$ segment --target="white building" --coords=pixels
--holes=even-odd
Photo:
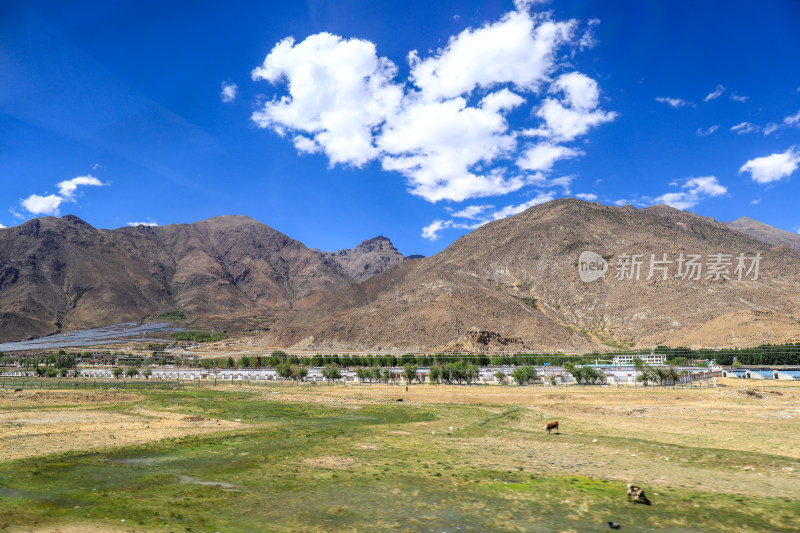
[[[653,364],[663,364],[667,357],[663,354],[649,353],[651,354],[627,355],[617,355],[613,357],[613,363],[617,365],[632,365],[635,358],[641,359],[644,363],[652,365]]]

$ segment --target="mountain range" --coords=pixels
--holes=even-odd
[[[100,230],[73,216],[37,218],[16,227],[0,229],[0,341],[20,340],[65,330],[139,320],[171,310],[183,311],[190,325],[224,324],[231,329],[255,329],[250,342],[269,348],[384,351],[606,350],[629,346],[681,345],[728,346],[800,341],[800,251],[792,245],[791,234],[746,218],[727,224],[662,205],[640,209],[563,199],[535,206],[519,214],[481,226],[434,256],[406,258],[384,236],[370,239],[351,249],[334,252],[314,250],[248,217],[223,216],[192,224]],[[585,257],[593,258],[597,278],[584,282]]]

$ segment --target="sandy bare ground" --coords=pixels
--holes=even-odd
[[[162,439],[239,427],[240,423],[178,414],[137,409],[127,413],[118,413],[90,408],[98,405],[130,402],[139,399],[137,395],[117,392],[81,391],[24,391],[19,393],[7,392],[0,395],[0,461],[10,460],[61,452],[131,445]]]

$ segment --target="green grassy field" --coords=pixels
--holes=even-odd
[[[0,463],[0,530],[80,531],[86,529],[133,531],[471,531],[585,531],[607,529],[606,521],[619,522],[625,531],[800,531],[800,506],[795,498],[697,489],[668,483],[648,488],[653,506],[636,505],[626,502],[625,483],[613,476],[581,476],[582,468],[539,469],[534,456],[551,453],[543,447],[540,424],[525,424],[531,407],[481,403],[316,402],[266,390],[187,390],[179,391],[147,391],[138,400],[96,406],[97,414],[160,411],[243,422],[239,429],[157,441],[136,446],[61,453]],[[741,464],[743,452],[638,438],[608,437],[608,428],[601,427],[594,433],[575,420],[576,432],[549,437],[560,446],[581,447],[595,435],[604,439],[605,450],[639,449],[644,459],[648,453],[685,454],[710,476]],[[766,452],[762,455],[747,452],[747,463],[787,468],[795,459]],[[570,455],[567,461],[587,461]],[[695,461],[708,455],[707,464]]]

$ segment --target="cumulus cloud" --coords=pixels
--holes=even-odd
[[[579,193],[575,195],[575,196],[580,199],[590,202],[595,202],[598,198],[597,194],[592,193]]]
[[[570,148],[565,146],[552,143],[540,143],[532,146],[526,149],[518,160],[517,165],[524,170],[537,171],[550,171],[556,161],[563,159],[576,157],[583,154],[578,150]]]
[[[570,141],[579,136],[584,134],[591,128],[613,120],[616,116],[616,112],[606,112],[597,109],[599,94],[596,81],[578,72],[572,72],[559,77],[551,87],[551,92],[562,93],[562,99],[546,98],[536,115],[545,121],[545,129],[537,130],[538,134],[552,138],[557,141]]]
[[[763,127],[763,132],[766,136],[770,135],[779,129],[781,127],[777,124],[773,123],[770,123]]]
[[[719,127],[719,125],[713,125],[708,128],[704,129],[700,128],[697,129],[697,135],[700,136],[707,136],[711,135],[717,131]]]
[[[152,219],[148,219],[147,221],[132,222],[128,222],[127,225],[131,227],[143,226],[152,227],[157,227],[158,223]]]
[[[530,3],[520,2],[516,10],[505,14],[500,20],[465,30],[449,39],[445,46],[426,55],[414,50],[408,54],[410,77],[405,81],[397,81],[398,68],[391,60],[379,56],[374,43],[359,39],[347,39],[327,33],[314,34],[299,43],[288,37],[274,46],[261,66],[253,70],[252,77],[277,86],[280,94],[262,104],[251,118],[259,127],[268,128],[291,141],[300,153],[324,153],[332,165],[343,164],[358,167],[377,160],[384,170],[402,174],[411,192],[433,203],[441,200],[462,201],[467,199],[507,194],[542,181],[556,161],[581,155],[579,150],[562,145],[617,116],[600,108],[600,91],[596,81],[579,72],[558,73],[568,66],[562,48],[580,49],[579,22],[553,20],[550,14],[530,14]],[[524,106],[534,123],[519,129],[507,122],[508,112]],[[430,239],[445,227],[430,225],[428,232]],[[532,143],[530,136],[544,138]]]
[[[675,208],[683,210],[688,209],[696,205],[707,197],[718,197],[727,194],[727,188],[719,183],[716,177],[712,176],[687,179],[682,186],[682,190],[678,192],[667,193],[658,197],[653,200],[653,204],[665,204]]]
[[[758,131],[759,127],[754,125],[749,122],[742,122],[730,128],[730,130],[738,134],[744,134]]]
[[[800,163],[800,153],[795,146],[791,146],[786,152],[780,153],[774,153],[770,155],[753,159],[748,161],[739,169],[739,173],[749,172],[753,181],[762,184],[768,184],[788,177],[794,173]]]
[[[472,91],[476,88],[490,88],[499,84],[509,83],[522,91],[536,91],[545,80],[553,68],[558,47],[574,38],[576,21],[558,22],[531,16],[524,5],[522,9],[505,14],[499,22],[484,25],[477,29],[467,29],[450,39],[447,46],[429,58],[421,59],[417,51],[413,51],[408,55],[411,66],[411,81],[420,89],[427,99],[452,98]]]
[[[745,101],[746,103],[749,98],[749,96],[744,96],[738,95],[734,93],[730,93],[730,98],[732,101],[744,103]]]
[[[726,89],[723,85],[717,85],[715,89],[704,98],[704,102],[708,102],[712,100],[716,99],[724,93]]]
[[[102,186],[105,184],[94,176],[88,175],[77,177],[72,179],[59,182],[57,186],[59,190],[59,194],[65,199],[72,200],[79,185],[80,186]]]
[[[0,225],[0,229],[3,229],[7,227],[5,226],[4,226],[1,222]]]
[[[378,147],[383,151],[382,168],[401,172],[407,178],[412,193],[434,202],[445,199],[460,201],[470,198],[509,193],[521,189],[525,183],[523,176],[511,173],[502,167],[482,172],[475,171],[477,166],[512,152],[516,147],[516,140],[508,131],[508,125],[502,114],[478,107],[469,106],[465,98],[460,97],[441,101],[429,101],[408,97],[403,110],[388,119],[378,141]]]
[[[453,224],[453,220],[443,220],[437,219],[427,226],[423,227],[421,235],[424,238],[433,241],[437,240],[440,236],[439,233],[445,229],[449,228]]]
[[[21,201],[22,207],[32,215],[37,215],[58,216],[60,213],[60,206],[65,200],[63,197],[55,195],[42,196],[37,194],[33,194]]]
[[[236,99],[238,90],[238,85],[234,83],[222,82],[220,96],[222,102],[227,103],[233,102]]]
[[[95,177],[87,174],[87,176],[81,176],[68,180],[62,181],[56,184],[60,194],[52,194],[45,196],[33,194],[26,198],[20,200],[20,204],[29,213],[36,216],[44,215],[47,216],[60,216],[60,206],[65,202],[75,202],[77,190],[79,186],[102,186],[107,185]],[[14,214],[20,218],[25,218],[16,213]]]
[[[311,35],[299,44],[291,37],[280,41],[270,52],[261,66],[253,70],[251,78],[276,84],[287,82],[289,95],[271,100],[252,115],[252,120],[261,128],[271,128],[281,134],[287,129],[303,133],[308,142],[294,144],[306,147],[303,151],[312,151],[311,146],[318,147],[326,153],[332,164],[340,163],[361,166],[379,155],[373,137],[373,129],[382,124],[399,105],[403,95],[403,89],[392,82],[397,70],[396,66],[387,59],[378,57],[374,43],[359,39],[347,39],[328,33]]]
[[[673,108],[679,108],[685,106],[695,106],[690,102],[679,98],[661,97],[656,97],[656,101],[667,104]]]

